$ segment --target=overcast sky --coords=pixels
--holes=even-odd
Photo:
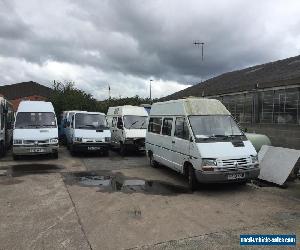
[[[53,80],[64,81],[74,81],[77,87],[84,89],[100,100],[107,97],[110,83],[112,96],[132,96],[137,94],[145,97],[149,95],[149,80],[153,79],[153,97],[161,97],[225,72],[300,54],[300,1],[252,0],[205,1],[173,0],[117,0],[0,0],[0,85],[32,80],[49,86]],[[204,42],[204,61],[201,60],[201,49],[193,45],[194,40]]]

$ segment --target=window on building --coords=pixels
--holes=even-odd
[[[186,119],[183,117],[177,117],[175,123],[175,129],[174,136],[175,136],[182,139],[189,140],[189,134],[188,125],[187,127]]]
[[[161,118],[154,117],[149,119],[148,131],[154,133],[160,134],[162,122],[162,118]]]
[[[163,122],[162,133],[164,135],[172,136],[171,135],[172,127],[173,119],[174,118],[164,118]]]

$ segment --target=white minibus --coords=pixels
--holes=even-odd
[[[145,151],[145,146],[146,126],[148,114],[144,107],[140,107],[136,106],[126,105],[127,106],[111,107],[109,108],[107,114],[107,120],[111,130],[111,145],[114,147],[120,148],[121,155],[125,155],[128,149],[129,150]]]
[[[53,106],[51,102],[37,101],[21,101],[17,110],[13,133],[13,156],[15,160],[21,155],[51,154],[52,154],[54,158],[58,158],[58,132],[57,121]]]
[[[69,148],[72,154],[76,152],[83,151],[94,151],[101,152],[102,154],[107,156],[109,153],[109,149],[111,138],[111,133],[109,128],[107,124],[106,118],[104,113],[94,112],[81,111],[77,111],[71,116],[70,127],[70,143]]]
[[[196,98],[183,99],[156,103],[152,105],[149,117],[148,129],[146,137],[146,152],[150,160],[151,166],[155,167],[161,164],[171,168],[187,176],[190,188],[193,189],[197,186],[197,182],[207,183],[210,182],[240,182],[245,183],[247,179],[257,178],[259,174],[259,170],[257,154],[253,146],[241,130],[233,118],[230,113],[220,101],[212,99]]]

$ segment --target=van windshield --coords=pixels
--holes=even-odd
[[[124,124],[125,128],[130,129],[146,129],[146,121],[147,117],[143,116],[139,116],[127,115],[123,117],[124,121]]]
[[[53,128],[57,127],[55,116],[55,114],[51,112],[18,112],[16,117],[15,128],[20,128],[18,129],[27,128],[35,128],[46,127]]]
[[[240,137],[244,135],[232,117],[228,115],[211,115],[207,116],[190,116],[189,119],[196,141],[203,140],[220,138],[223,139],[234,137]]]
[[[100,114],[90,114],[79,113],[75,114],[75,128],[78,129],[108,129],[105,116]]]

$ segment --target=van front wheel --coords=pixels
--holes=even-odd
[[[158,162],[154,160],[153,154],[152,153],[149,157],[150,165],[151,167],[156,168],[159,166]]]
[[[188,181],[189,187],[193,192],[197,187],[197,183],[198,185],[197,180],[195,175],[195,171],[193,167],[191,166],[189,166],[188,169]]]

